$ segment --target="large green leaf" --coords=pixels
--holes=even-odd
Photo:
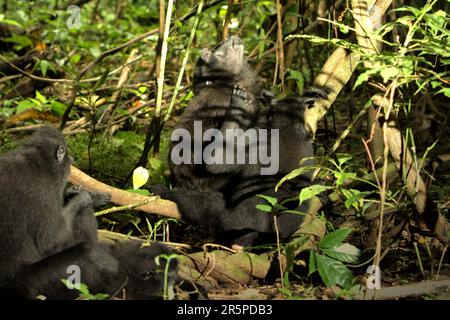
[[[34,102],[27,99],[28,100],[23,100],[19,102],[16,108],[16,113],[19,114],[24,111],[35,107],[36,105]]]
[[[309,262],[309,266],[308,275],[309,276],[317,270],[316,256],[316,252],[312,250],[310,250]]]
[[[56,101],[51,101],[50,106],[51,110],[58,115],[62,116],[67,107],[66,105],[60,102]]]
[[[331,186],[315,185],[313,185],[302,189],[299,195],[299,201],[301,205],[303,202],[308,200],[321,193],[326,190],[328,190],[332,188]]]
[[[339,246],[348,236],[352,231],[352,229],[350,228],[342,228],[329,234],[324,237],[319,243],[319,247],[321,250],[326,249],[327,249]]]
[[[374,193],[370,191],[366,191],[362,192],[356,189],[342,189],[343,194],[346,198],[345,205],[348,210],[351,206],[355,206],[355,208],[359,208],[363,204],[362,199],[363,199],[368,195]]]
[[[318,270],[321,277],[326,286],[329,287],[337,284],[344,288],[350,288],[353,282],[353,276],[349,269],[341,262],[323,255],[315,254],[315,258]]]
[[[344,163],[345,163],[352,159],[353,157],[352,155],[341,153],[343,154],[339,154],[337,155],[338,159],[338,162],[341,167]]]
[[[258,204],[254,207],[259,210],[265,212],[270,212],[268,213],[272,212],[272,207],[268,205],[262,204]]]
[[[334,172],[334,173],[336,180],[336,185],[339,186],[343,185],[346,181],[347,180],[353,180],[357,177],[356,173],[350,172]]]
[[[278,190],[279,186],[281,186],[285,181],[293,179],[298,176],[307,172],[311,171],[311,168],[309,167],[301,167],[299,168],[294,170],[289,173],[280,180],[277,184],[275,188],[276,192]]]
[[[345,263],[356,263],[359,261],[360,251],[358,248],[350,244],[346,243],[345,243],[338,246],[330,248],[326,248],[322,249],[323,252],[330,257]]]
[[[265,200],[273,206],[275,206],[276,205],[278,201],[277,198],[261,194],[258,194],[257,196]]]

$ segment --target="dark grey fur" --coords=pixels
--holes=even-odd
[[[235,243],[244,246],[249,246],[261,243],[273,243],[275,239],[275,230],[273,214],[277,214],[278,229],[280,233],[280,238],[285,239],[295,232],[304,216],[291,213],[272,212],[272,214],[260,211],[254,207],[258,204],[268,204],[256,195],[261,194],[277,198],[287,209],[295,210],[305,213],[308,208],[308,203],[299,206],[297,195],[302,188],[309,185],[309,177],[304,175],[283,184],[278,192],[274,191],[275,186],[281,178],[299,166],[300,161],[305,158],[313,156],[313,149],[311,137],[305,128],[304,115],[306,108],[313,104],[315,100],[326,97],[326,90],[317,90],[302,97],[288,98],[272,101],[269,111],[260,115],[257,125],[261,128],[274,129],[279,129],[279,146],[280,164],[278,173],[271,176],[260,175],[260,165],[244,165],[235,176],[228,175],[227,185],[219,191],[190,190],[178,187],[170,190],[162,186],[154,187],[155,191],[163,197],[175,201],[184,219],[205,229],[207,233],[216,239],[228,244]],[[241,94],[234,99],[245,99],[245,95]],[[238,105],[246,101],[236,101]],[[293,197],[294,201],[287,201]]]
[[[167,247],[157,244],[142,248],[136,243],[124,243],[114,247],[97,243],[97,224],[94,214],[94,207],[102,205],[109,201],[109,195],[101,193],[90,193],[82,189],[74,188],[65,189],[70,168],[71,160],[62,134],[55,129],[47,127],[38,130],[18,148],[1,156],[0,163],[0,298],[24,298],[31,299],[41,294],[50,299],[70,299],[78,297],[77,291],[67,289],[60,280],[71,276],[67,272],[70,265],[77,265],[81,271],[81,282],[87,285],[92,293],[105,293],[112,295],[122,288],[129,299],[144,299],[161,297],[165,266],[165,260],[161,258],[161,266],[156,266],[154,258],[159,255],[172,253]],[[168,283],[173,282],[173,275],[177,267],[177,263],[174,259],[169,267]]]
[[[182,128],[188,130],[193,138],[194,121],[202,121],[203,134],[206,130],[213,128],[223,132],[227,129],[239,128],[246,129],[254,126],[259,116],[260,108],[259,100],[260,90],[255,73],[245,61],[243,41],[237,37],[233,36],[211,49],[204,49],[196,67],[194,78],[194,91],[195,95],[190,101],[187,108],[175,129]],[[194,164],[186,164],[174,165],[169,157],[169,164],[173,180],[176,186],[189,189],[203,191],[221,191],[229,182],[230,175],[236,175],[243,166],[233,166]],[[243,93],[245,98],[241,99]],[[192,149],[192,157],[194,153]]]

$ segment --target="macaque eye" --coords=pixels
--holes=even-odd
[[[59,146],[56,152],[56,159],[58,163],[61,163],[63,160],[65,156],[66,150],[64,146]]]
[[[152,271],[148,271],[144,273],[143,272],[142,276],[141,276],[143,280],[149,280],[154,274],[154,272]]]

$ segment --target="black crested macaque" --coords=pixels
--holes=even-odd
[[[256,204],[268,204],[257,194],[275,197],[287,209],[307,213],[309,203],[298,204],[298,194],[302,188],[310,184],[309,175],[303,175],[286,182],[275,192],[274,187],[281,178],[299,166],[300,161],[305,158],[314,156],[312,140],[305,127],[304,118],[304,113],[307,107],[312,106],[317,99],[326,98],[328,92],[324,89],[315,89],[300,97],[291,97],[279,100],[273,100],[268,111],[262,114],[257,122],[260,128],[273,129],[279,129],[279,146],[270,146],[270,152],[278,151],[279,157],[279,171],[273,175],[260,175],[260,165],[247,165],[243,166],[236,177],[228,177],[235,184],[225,192],[190,190],[183,188],[176,188],[169,190],[163,186],[152,187],[154,191],[163,197],[176,202],[182,216],[187,221],[204,228],[207,233],[220,242],[242,246],[275,243],[275,230],[273,214],[277,214],[277,226],[282,240],[287,238],[296,231],[303,219],[303,215],[299,214],[278,212],[267,213],[256,209]],[[312,164],[308,162],[302,165]]]
[[[95,217],[86,208],[92,207],[93,201],[91,194],[84,190],[64,201],[64,192],[72,161],[68,154],[63,135],[58,130],[48,127],[44,127],[39,129],[19,147],[0,156],[0,250],[2,257],[0,261],[0,286],[18,273],[23,265],[31,265],[66,249],[90,240],[90,235],[75,230],[84,230],[86,221],[95,221]]]
[[[178,279],[177,273],[178,263],[177,259],[172,258],[168,260],[173,253],[169,248],[162,244],[155,242],[148,246],[142,246],[138,241],[128,241],[111,247],[112,254],[119,262],[119,275],[115,280],[118,285],[118,279],[127,279],[127,283],[123,289],[123,294],[126,299],[136,300],[149,299],[161,299],[165,290],[169,295],[168,299],[172,293],[173,286]]]
[[[79,188],[66,188],[71,162],[63,136],[58,130],[49,127],[45,127],[38,130],[18,148],[0,156],[0,298],[11,298],[33,299],[38,295],[42,295],[49,299],[74,299],[80,294],[75,290],[69,290],[60,279],[69,279],[76,275],[77,269],[80,282],[87,285],[91,293],[105,293],[112,296],[120,291],[125,291],[127,299],[148,299],[162,296],[163,292],[161,285],[165,276],[169,285],[173,282],[173,274],[177,267],[177,260],[172,260],[166,269],[167,262],[162,258],[159,266],[155,264],[155,257],[172,253],[165,245],[155,244],[142,248],[134,243],[119,244],[117,247],[99,243],[97,239],[97,224],[94,214],[94,208],[109,202],[109,195],[102,193],[91,193]]]
[[[169,164],[175,186],[193,190],[206,191],[222,191],[230,181],[230,176],[236,175],[243,165],[205,164],[202,157],[205,146],[202,141],[195,141],[194,128],[194,121],[200,121],[202,135],[209,129],[215,129],[224,133],[228,129],[244,129],[254,127],[260,112],[260,101],[261,90],[257,82],[256,74],[245,60],[243,41],[236,36],[232,36],[211,49],[204,49],[195,69],[193,86],[194,96],[190,101],[187,108],[175,129],[183,129],[188,131],[193,140],[201,145],[201,153],[193,154],[196,150],[192,147],[189,163],[174,163],[170,157]],[[172,154],[183,153],[176,149],[178,142],[173,141],[171,147]]]
[[[176,274],[178,263],[176,259],[170,260],[169,265],[165,257],[170,255],[172,251],[162,244],[154,243],[148,246],[142,246],[138,241],[127,241],[122,243],[111,245],[100,243],[91,248],[84,244],[67,250],[56,256],[47,258],[35,265],[25,268],[20,279],[16,283],[16,292],[20,292],[21,296],[29,299],[41,295],[51,300],[74,299],[80,295],[75,289],[70,290],[59,280],[67,278],[74,269],[68,269],[68,265],[80,269],[80,282],[87,285],[91,294],[101,293],[108,294],[111,299],[115,297],[130,300],[162,299],[166,285],[170,288],[177,279]],[[154,259],[160,256],[158,265]]]

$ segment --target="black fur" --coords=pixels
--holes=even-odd
[[[233,243],[245,246],[260,244],[275,243],[275,229],[273,215],[277,214],[277,225],[279,233],[281,239],[285,239],[295,232],[304,217],[300,214],[286,213],[276,209],[270,214],[256,209],[257,204],[268,204],[258,194],[274,197],[287,209],[294,210],[304,213],[308,211],[308,202],[299,206],[297,195],[302,188],[309,185],[309,175],[303,175],[282,185],[276,193],[274,189],[279,180],[297,167],[302,159],[313,156],[313,149],[311,137],[305,128],[304,113],[307,107],[313,104],[315,100],[326,97],[326,90],[317,90],[302,97],[292,97],[279,100],[273,100],[268,111],[260,115],[257,125],[263,129],[279,129],[279,169],[276,175],[260,175],[260,164],[242,166],[240,171],[236,175],[228,177],[228,185],[220,191],[210,191],[192,190],[177,187],[171,190],[161,186],[152,189],[163,197],[175,201],[183,217],[187,221],[204,228],[207,233],[220,241],[228,244]],[[245,95],[241,94],[238,96],[245,100]],[[310,159],[305,165],[313,163]],[[236,101],[237,104],[245,103]]]
[[[92,197],[86,190],[72,197],[65,202],[63,194],[72,161],[67,152],[67,148],[63,136],[57,130],[45,127],[40,129],[18,148],[0,157],[0,243],[2,258],[0,262],[0,286],[10,278],[16,276],[17,271],[24,265],[31,265],[38,262],[47,257],[89,240],[80,233],[74,230],[84,230],[84,219],[78,219],[78,214],[83,215],[86,208],[92,206]]]
[[[299,205],[297,197],[300,190],[309,184],[308,176],[304,175],[285,183],[276,193],[274,187],[280,179],[299,166],[301,159],[313,156],[312,140],[305,127],[304,116],[305,110],[319,98],[326,98],[327,90],[319,89],[312,90],[301,97],[292,97],[279,100],[273,99],[273,95],[260,89],[256,81],[256,75],[245,61],[242,40],[236,37],[231,37],[211,50],[205,49],[196,67],[194,86],[195,96],[190,102],[176,129],[182,128],[188,130],[193,138],[194,121],[201,121],[203,132],[211,128],[217,129],[224,133],[226,129],[279,129],[279,146],[269,146],[269,154],[279,151],[279,171],[272,175],[261,175],[262,164],[249,164],[250,145],[245,145],[245,164],[175,164],[169,159],[170,167],[175,189],[169,190],[163,186],[152,186],[154,192],[176,202],[182,216],[187,221],[204,228],[209,235],[219,241],[247,246],[255,244],[273,242],[275,234],[274,214],[277,215],[278,229],[281,239],[287,239],[298,227],[304,216],[275,210],[270,214],[254,208],[259,204],[268,204],[258,194],[274,197],[288,209],[306,213],[309,204]],[[258,147],[269,144],[270,135],[268,141],[258,140]],[[260,102],[266,103],[265,108]]]
[[[257,76],[244,59],[244,48],[242,40],[234,36],[229,38],[212,49],[204,49],[196,67],[194,78],[194,91],[195,95],[191,100],[176,129],[182,128],[188,130],[193,138],[194,121],[202,121],[202,133],[211,128],[217,129],[223,132],[227,129],[246,129],[254,126],[259,116],[260,108],[259,103],[260,89],[257,83]],[[183,164],[175,165],[169,158],[169,164],[173,180],[176,186],[194,190],[207,191],[221,191],[229,182],[230,175],[236,175],[242,167],[241,165],[234,166],[195,164],[193,160],[190,164]],[[172,150],[176,143],[172,143]],[[240,95],[245,95],[244,99]]]
[[[172,286],[176,278],[177,260],[171,260],[167,273],[165,269],[167,262],[164,257],[160,257],[160,265],[155,264],[155,257],[162,255],[168,255],[172,252],[162,244],[154,243],[149,246],[141,247],[140,242],[130,241],[111,246],[106,244],[98,244],[92,247],[84,244],[71,248],[59,254],[43,260],[36,264],[22,268],[20,277],[15,280],[14,288],[9,290],[22,298],[31,299],[41,294],[50,300],[75,299],[80,295],[76,289],[69,290],[61,281],[69,276],[66,269],[71,265],[79,266],[81,273],[81,282],[87,285],[91,293],[107,293],[111,298],[115,297],[133,300],[144,299],[162,299],[164,291],[164,279],[167,275],[167,286]]]
[[[55,129],[45,127],[36,132],[18,148],[0,157],[0,294],[1,298],[22,298],[31,299],[41,294],[49,299],[70,299],[78,297],[78,291],[67,289],[61,280],[70,276],[67,272],[69,266],[79,266],[81,273],[81,282],[87,285],[91,293],[104,293],[112,295],[124,288],[128,299],[147,299],[161,296],[165,269],[166,262],[162,257],[160,266],[156,266],[154,258],[160,255],[167,255],[172,252],[163,245],[157,244],[142,248],[136,243],[119,244],[115,247],[97,243],[97,223],[93,213],[95,207],[102,205],[109,201],[109,195],[102,193],[91,193],[79,188],[65,188],[72,160],[67,153],[67,148],[62,134]],[[174,259],[168,267],[168,285],[174,281],[173,275],[177,267],[177,263]]]

